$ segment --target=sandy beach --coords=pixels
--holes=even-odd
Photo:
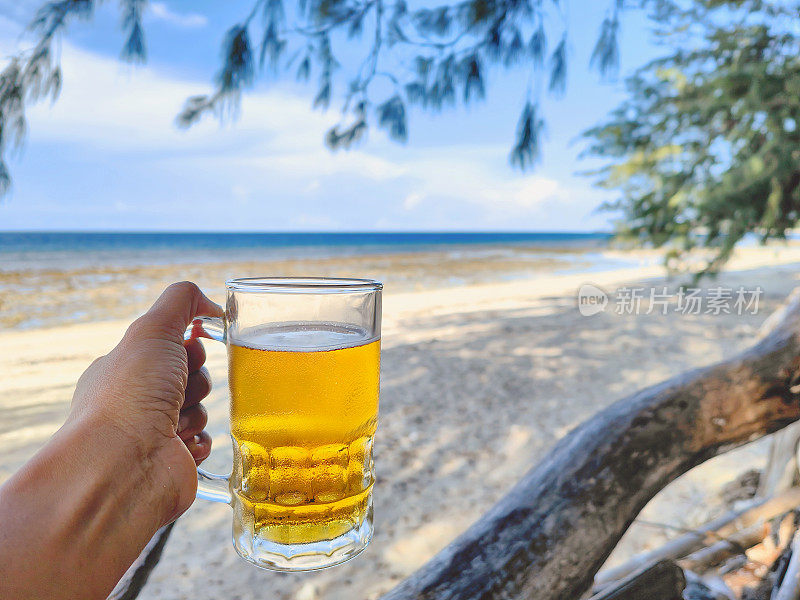
[[[173,599],[374,599],[412,572],[478,518],[568,431],[602,408],[632,392],[689,369],[728,357],[754,342],[763,321],[798,283],[800,247],[742,249],[721,278],[703,283],[705,288],[762,289],[758,309],[738,314],[684,314],[674,309],[674,295],[665,315],[661,309],[649,311],[646,293],[639,314],[616,314],[613,301],[599,314],[583,317],[577,309],[576,290],[584,283],[596,284],[612,296],[623,286],[668,287],[671,295],[684,280],[666,281],[663,269],[642,253],[640,266],[582,272],[545,271],[522,277],[525,266],[514,256],[513,278],[498,276],[496,263],[451,268],[461,280],[442,287],[427,278],[424,290],[411,285],[387,287],[385,295],[379,432],[376,438],[375,538],[363,555],[343,566],[312,574],[279,574],[257,570],[237,557],[230,542],[231,511],[227,506],[197,501],[180,520],[142,597]],[[222,267],[161,267],[138,278],[136,289],[126,288],[124,277],[109,279],[107,284],[52,291],[58,309],[41,321],[47,326],[16,327],[33,292],[13,292],[8,279],[2,289],[0,345],[0,483],[8,477],[59,427],[68,409],[75,381],[92,360],[115,345],[133,316],[143,310],[164,284],[174,279],[195,279],[217,302],[223,300]],[[697,525],[721,510],[719,487],[748,468],[763,466],[768,442],[762,440],[705,464],[671,485],[647,506],[641,519],[685,527]],[[207,468],[224,472],[230,463],[224,347],[208,341],[208,364],[216,386],[206,401],[215,448]],[[650,523],[633,525],[610,562],[663,541],[672,533]],[[377,274],[355,260],[350,263],[295,264],[298,272]],[[69,325],[52,325],[73,309],[86,312]],[[236,274],[257,272],[265,266],[253,262]],[[45,314],[49,298],[38,298],[36,309]]]

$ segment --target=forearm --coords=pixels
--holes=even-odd
[[[175,514],[176,491],[166,475],[162,456],[147,456],[108,427],[99,427],[84,420],[70,422],[57,432],[42,450],[0,488],[0,598],[9,599],[105,598],[157,529]]]

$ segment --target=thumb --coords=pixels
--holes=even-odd
[[[136,321],[135,325],[138,332],[149,338],[149,333],[155,336],[182,344],[185,330],[196,316],[207,316],[224,317],[224,310],[205,296],[196,284],[186,281],[169,285],[146,313]]]

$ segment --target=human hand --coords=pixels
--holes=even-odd
[[[133,322],[118,345],[107,355],[96,360],[82,375],[75,390],[68,422],[79,420],[90,421],[97,427],[105,427],[114,432],[110,436],[113,443],[130,444],[144,463],[161,474],[168,473],[166,513],[163,517],[164,524],[176,518],[190,506],[195,497],[197,482],[195,467],[210,454],[211,438],[204,428],[207,422],[207,412],[200,402],[211,390],[210,376],[203,366],[206,356],[202,345],[196,338],[184,343],[184,331],[195,316],[224,316],[223,310],[204,296],[194,283],[182,282],[169,286],[146,314]]]
[[[205,297],[193,283],[183,282],[169,286],[149,311],[130,326],[121,341],[109,354],[95,361],[79,379],[67,421],[42,448],[0,487],[0,598],[105,599],[160,526],[173,521],[193,503],[197,485],[196,465],[210,453],[211,439],[203,430],[207,415],[199,402],[209,393],[211,382],[202,366],[206,355],[197,339],[184,343],[184,331],[195,316],[223,316],[223,310]]]

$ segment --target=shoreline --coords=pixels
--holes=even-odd
[[[482,282],[416,291],[386,290],[384,301],[381,402],[375,457],[377,471],[375,539],[361,557],[336,569],[313,574],[269,577],[238,559],[231,545],[229,507],[197,501],[180,520],[147,587],[149,598],[230,597],[257,593],[281,600],[376,598],[414,570],[489,509],[535,463],[569,430],[616,400],[689,369],[717,361],[753,344],[761,324],[798,282],[800,247],[779,249],[743,249],[718,280],[704,282],[704,286],[761,286],[765,292],[758,314],[659,314],[621,315],[610,309],[589,318],[578,314],[575,292],[582,283],[592,283],[610,292],[619,285],[668,285],[672,290],[680,280],[666,281],[663,268],[654,264],[587,273],[543,273],[522,280]],[[142,303],[125,305],[129,317],[0,332],[0,407],[5,417],[0,426],[0,483],[21,465],[63,423],[76,380],[93,359],[115,345],[134,315],[145,307]],[[720,510],[719,488],[744,470],[762,465],[766,456],[766,439],[707,462],[672,484],[646,507],[641,518],[691,528]],[[206,468],[221,473],[230,468],[225,347],[210,341],[205,344],[214,387],[206,402],[214,448]],[[635,523],[610,559],[612,563],[663,541],[672,532]],[[223,300],[220,280],[206,290],[215,301]]]
[[[299,276],[369,277],[383,281],[388,289],[408,291],[457,286],[482,282],[515,280],[536,273],[554,272],[563,269],[581,269],[597,260],[577,250],[544,253],[537,249],[493,246],[464,253],[454,248],[432,252],[427,251],[384,254],[230,262],[186,263],[140,266],[87,266],[61,270],[45,269],[39,271],[17,270],[0,270],[0,326],[9,329],[33,329],[62,322],[92,322],[100,319],[127,318],[144,310],[170,282],[190,279],[212,293],[222,291],[224,282],[228,278],[272,274]]]
[[[566,285],[578,286],[586,282],[601,286],[625,280],[666,276],[659,252],[654,250],[632,250],[563,248],[544,252],[538,247],[488,246],[479,252],[462,253],[456,248],[415,252],[237,262],[219,262],[108,267],[104,266],[30,272],[23,270],[0,270],[0,329],[27,331],[51,327],[63,323],[88,323],[131,318],[143,312],[169,283],[186,279],[194,281],[218,302],[222,300],[224,280],[231,278],[278,273],[287,276],[367,277],[384,281],[386,297],[401,296],[412,298],[421,292],[447,306],[448,297],[467,297],[472,289],[478,296],[534,295],[544,288],[556,292]],[[729,272],[766,266],[800,262],[800,243],[781,246],[739,248],[725,270]],[[687,277],[672,278],[685,282]]]

